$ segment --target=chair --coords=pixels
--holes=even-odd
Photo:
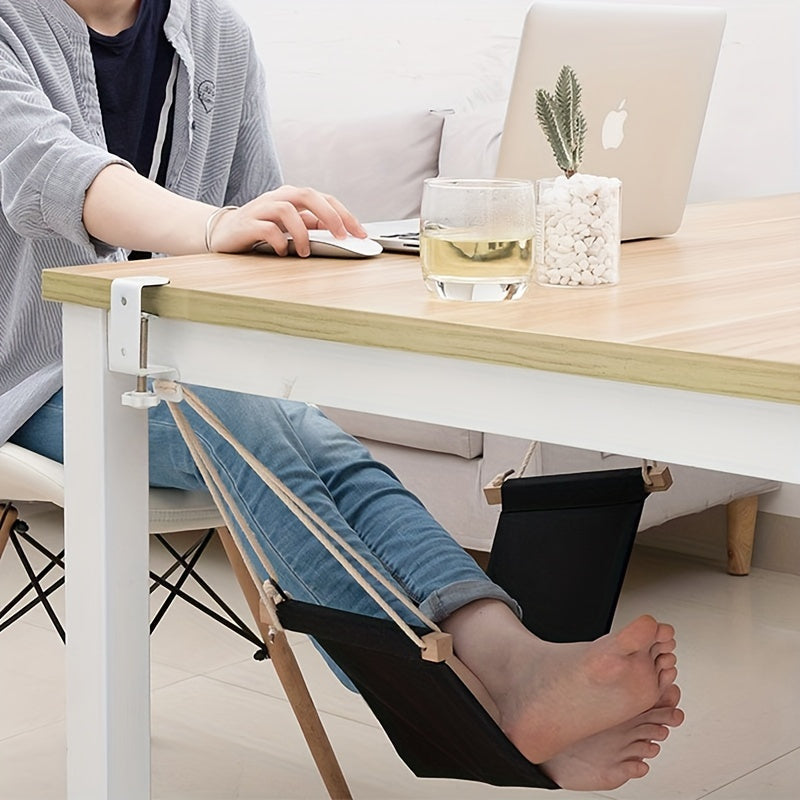
[[[53,553],[33,536],[27,523],[19,517],[14,503],[33,502],[48,502],[64,508],[64,470],[63,465],[13,443],[0,445],[0,558],[10,542],[27,574],[28,583],[9,600],[0,599],[0,633],[37,605],[42,605],[61,639],[65,641],[65,630],[50,601],[50,596],[63,585],[64,551]],[[196,570],[197,564],[222,522],[219,514],[207,491],[194,492],[166,489],[151,489],[149,499],[150,531],[173,559],[169,568],[160,574],[151,571],[151,594],[159,587],[166,589],[167,595],[150,621],[153,632],[177,596],[254,644],[259,649],[255,657],[264,657],[262,641],[219,596]],[[181,552],[171,545],[166,534],[186,531],[199,531],[193,542]],[[190,577],[212,604],[205,604],[185,591]],[[45,566],[36,570],[30,556],[34,551],[45,558]]]

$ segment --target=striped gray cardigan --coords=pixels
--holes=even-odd
[[[83,195],[100,169],[121,160],[107,153],[86,25],[64,0],[0,0],[0,444],[6,441],[61,385],[61,308],[40,298],[40,273],[43,268],[126,258],[126,253],[89,238],[82,224]],[[269,126],[263,73],[245,22],[222,0],[173,0],[164,31],[181,59],[176,87],[174,132],[166,184],[175,193],[216,205],[241,204],[282,182]]]

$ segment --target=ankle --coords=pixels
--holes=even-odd
[[[459,609],[442,623],[442,628],[453,636],[455,654],[485,687],[499,706],[502,698],[515,683],[515,677],[539,657],[548,646],[528,631],[506,604],[496,600],[478,600]]]

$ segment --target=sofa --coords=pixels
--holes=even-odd
[[[505,105],[527,0],[504,0],[491,4],[445,0],[432,4],[415,0],[385,5],[356,0],[347,4],[350,28],[339,26],[331,4],[310,0],[279,10],[271,3],[268,16],[256,0],[238,0],[237,5],[253,27],[257,46],[266,65],[272,100],[272,124],[287,183],[313,186],[337,196],[365,222],[418,216],[422,180],[436,175],[480,177],[493,175],[502,130]],[[499,509],[485,502],[483,487],[499,473],[518,468],[531,443],[510,437],[327,408],[326,412],[389,466],[463,546],[478,552],[489,551]],[[779,487],[774,482],[670,464],[674,484],[669,491],[655,494],[646,503],[640,531],[722,504],[728,507],[728,570],[735,574],[747,574],[759,495]],[[525,474],[535,474],[604,469],[641,463],[647,452],[632,458],[538,442]],[[721,115],[714,93],[689,200],[707,200],[731,196],[723,187],[714,187],[702,165],[703,152],[715,153],[715,145],[705,140]],[[724,42],[717,78],[723,93],[738,76]],[[730,35],[756,23],[758,11],[754,3],[751,16],[739,14]]]

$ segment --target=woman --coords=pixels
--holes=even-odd
[[[245,252],[262,240],[284,255],[291,234],[299,255],[308,255],[308,228],[326,228],[336,236],[366,236],[360,224],[335,198],[309,189],[284,186],[268,125],[263,73],[244,23],[220,0],[0,0],[0,418],[0,442],[10,440],[55,459],[61,460],[60,309],[40,300],[40,269],[96,261],[203,252]],[[501,728],[522,753],[564,788],[605,790],[644,775],[671,727],[681,724],[673,628],[646,616],[597,642],[555,645],[537,639],[520,624],[516,603],[486,576],[389,471],[315,409],[302,404],[201,390],[202,397],[251,450],[338,532],[369,559],[377,558],[428,616],[453,635],[456,653],[491,695]],[[375,609],[276,499],[218,437],[195,418],[195,426],[278,571],[283,587],[296,597],[365,614]],[[150,416],[151,484],[176,488],[199,489],[201,480],[163,403]]]

